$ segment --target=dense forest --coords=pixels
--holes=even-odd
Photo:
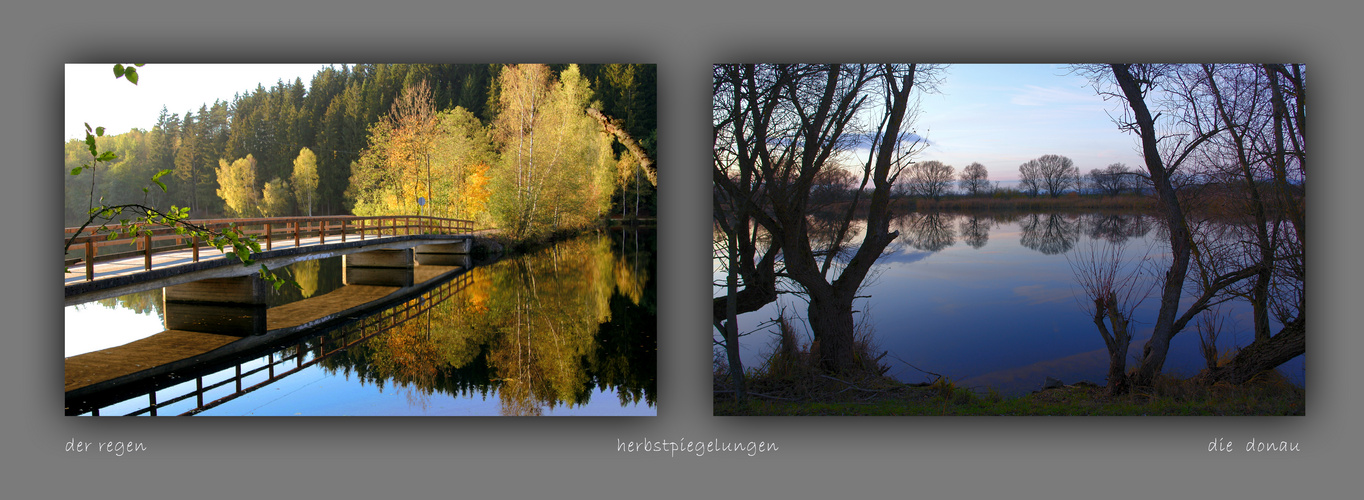
[[[519,236],[532,236],[597,220],[610,213],[653,215],[656,202],[656,73],[654,65],[502,65],[359,64],[325,67],[306,86],[301,79],[243,91],[230,102],[219,100],[179,114],[165,108],[151,128],[98,138],[100,151],[113,151],[118,158],[76,176],[65,176],[65,226],[83,223],[91,206],[136,203],[159,207],[188,207],[195,218],[354,214],[359,215],[416,214],[477,220],[482,227],[495,226]],[[66,172],[92,160],[82,140],[67,141],[64,151]],[[595,109],[642,149],[642,161],[588,112]],[[168,188],[144,191],[154,174],[165,169],[172,172],[160,179]]]

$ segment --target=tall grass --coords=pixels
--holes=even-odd
[[[746,374],[748,393],[761,398],[784,400],[826,400],[833,394],[841,394],[850,391],[867,393],[899,383],[884,375],[890,368],[880,363],[888,353],[880,349],[871,326],[864,322],[859,322],[854,333],[855,359],[859,365],[853,372],[834,375],[826,372],[821,368],[818,342],[806,342],[793,323],[794,319],[782,312],[774,321],[774,336],[769,345],[769,354],[757,367],[749,369]],[[713,363],[713,374],[718,384],[728,373],[728,367],[717,350]]]

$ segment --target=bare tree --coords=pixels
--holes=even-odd
[[[891,186],[924,144],[906,128],[912,91],[935,78],[936,68],[914,64],[886,65],[719,65],[715,71],[715,108],[734,110],[715,120],[717,159],[714,177],[718,193],[733,193],[714,207],[718,221],[740,214],[761,225],[780,249],[785,274],[801,286],[809,300],[808,319],[824,368],[836,372],[852,372],[856,367],[852,303],[856,292],[885,247],[898,235],[889,231]],[[852,161],[859,156],[861,182],[836,229],[831,248],[813,249],[808,214],[811,193],[817,176],[830,162]],[[871,186],[863,242],[833,278],[830,272],[869,182]]]
[[[1050,196],[1054,198],[1060,196],[1065,190],[1077,187],[1077,181],[1079,177],[1079,170],[1074,165],[1072,160],[1065,156],[1048,154],[1029,162],[1030,164],[1034,162],[1040,187],[1046,190]]]
[[[905,182],[909,192],[914,196],[938,200],[950,190],[954,177],[954,168],[935,160],[914,163],[909,169],[908,176]]]
[[[759,259],[760,230],[753,217],[766,211],[767,204],[762,200],[767,182],[753,166],[760,162],[763,147],[752,139],[750,115],[764,113],[750,108],[764,102],[773,102],[778,88],[774,82],[759,88],[755,83],[759,76],[756,66],[719,66],[714,67],[713,131],[713,215],[722,246],[720,260],[725,263],[725,295],[714,299],[713,324],[724,340],[729,372],[737,398],[742,402],[746,396],[744,372],[739,349],[738,314],[757,310],[776,299],[776,257],[781,246],[768,244]]]
[[[1237,219],[1249,221],[1240,241],[1252,251],[1239,254],[1244,266],[1259,265],[1255,275],[1233,291],[1251,303],[1254,321],[1254,341],[1236,354],[1225,366],[1211,367],[1204,377],[1209,381],[1223,380],[1239,383],[1305,352],[1305,256],[1303,249],[1305,230],[1299,187],[1292,182],[1305,180],[1305,137],[1301,128],[1305,123],[1305,86],[1300,65],[1202,65],[1195,81],[1200,94],[1225,132],[1211,144],[1209,156],[1218,160],[1228,186],[1242,186],[1232,192],[1240,197],[1226,196],[1238,202]],[[1272,312],[1283,326],[1279,332],[1272,334],[1269,318]]]
[[[960,184],[961,189],[972,196],[978,196],[986,192],[990,185],[988,178],[988,172],[985,166],[977,162],[973,162],[962,170],[960,178]]]
[[[1204,107],[1186,99],[1167,109],[1171,114],[1171,122],[1163,133],[1157,129],[1156,116],[1147,105],[1147,94],[1164,84],[1166,90],[1179,89],[1181,78],[1188,78],[1187,68],[1174,65],[1111,64],[1107,68],[1117,86],[1117,91],[1105,91],[1106,74],[1089,68],[1102,95],[1121,98],[1128,107],[1118,126],[1139,135],[1150,181],[1157,198],[1157,205],[1166,224],[1170,242],[1170,266],[1164,277],[1158,313],[1151,338],[1143,348],[1141,363],[1133,380],[1135,385],[1150,385],[1162,369],[1172,338],[1202,311],[1227,299],[1226,292],[1230,287],[1261,272],[1261,268],[1269,263],[1259,260],[1241,265],[1214,257],[1225,252],[1194,251],[1199,245],[1214,242],[1215,238],[1197,237],[1177,188],[1177,179],[1195,179],[1199,176],[1179,170],[1181,166],[1196,163],[1214,139],[1225,132],[1224,125],[1212,118]],[[1256,358],[1252,365],[1261,366],[1269,359],[1285,355],[1301,344],[1302,323],[1300,314],[1284,325],[1283,346],[1266,346],[1273,354],[1261,359],[1257,350],[1246,358]],[[1186,285],[1196,293],[1194,300],[1181,308],[1181,298]]]
[[[1020,187],[1031,197],[1036,197],[1042,188],[1043,184],[1041,170],[1041,166],[1038,160],[1034,159],[1024,163],[1019,167],[1020,177]]]
[[[1124,163],[1113,163],[1103,169],[1092,169],[1088,175],[1090,182],[1099,193],[1110,196],[1118,196],[1124,192],[1136,188],[1135,175]]]
[[[1126,360],[1132,336],[1130,325],[1133,312],[1149,295],[1154,283],[1143,276],[1143,264],[1148,261],[1144,258],[1134,261],[1125,255],[1125,246],[1109,242],[1101,244],[1091,239],[1089,248],[1065,255],[1078,284],[1089,300],[1081,305],[1091,311],[1093,321],[1102,336],[1109,354],[1109,368],[1107,386],[1109,395],[1119,395],[1127,392],[1129,388]]]

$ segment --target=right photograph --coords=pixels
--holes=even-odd
[[[1306,65],[1269,62],[1223,64],[720,64],[713,66],[713,413],[717,415],[1305,415],[1305,261]]]

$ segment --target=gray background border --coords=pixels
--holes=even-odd
[[[1358,307],[1359,264],[1347,259],[1347,249],[1359,243],[1359,174],[1347,149],[1360,135],[1361,98],[1348,89],[1361,79],[1361,8],[1338,1],[1224,1],[1151,0],[1104,7],[1085,0],[1040,1],[964,0],[947,5],[882,0],[812,1],[691,1],[652,6],[624,0],[575,1],[515,0],[465,5],[431,0],[300,2],[240,0],[203,6],[160,0],[115,3],[80,0],[6,6],[0,33],[3,68],[0,209],[6,218],[0,386],[4,389],[1,487],[16,498],[139,497],[237,498],[246,496],[473,497],[568,493],[571,497],[832,496],[1089,498],[1231,496],[1259,498],[1330,495],[1358,478],[1360,439],[1360,376],[1346,355],[1359,352],[1360,339],[1347,312]],[[1306,62],[1314,72],[1312,227],[1310,397],[1306,418],[718,418],[710,416],[707,306],[709,73],[712,62],[833,61],[952,62],[1265,61]],[[59,136],[63,62],[306,62],[341,60],[397,62],[642,62],[659,64],[661,178],[659,416],[654,418],[503,419],[499,418],[82,419],[59,416],[60,293],[53,275],[59,259],[39,237],[58,224],[55,137]],[[780,448],[751,458],[738,453],[695,456],[616,452],[617,440],[767,440]],[[64,443],[71,440],[142,442],[148,451],[125,455],[64,452]],[[1253,454],[1242,449],[1247,440],[1300,442],[1298,454]],[[1209,453],[1209,440],[1231,439],[1235,453]]]

